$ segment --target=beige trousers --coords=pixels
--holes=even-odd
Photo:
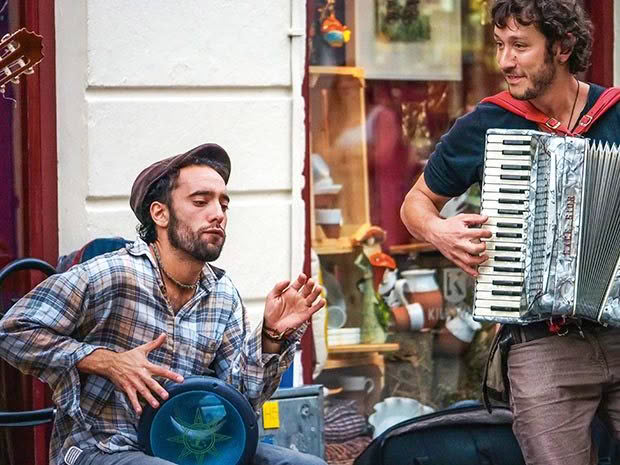
[[[511,388],[511,403],[514,419],[513,429],[521,447],[527,465],[585,465],[597,463],[597,452],[591,441],[591,422],[597,411],[617,439],[620,439],[620,329],[608,329],[600,327],[585,330],[583,339],[577,332],[562,336],[551,336],[511,346],[508,358],[508,372]]]

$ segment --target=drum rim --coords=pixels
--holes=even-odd
[[[147,404],[144,408],[138,424],[138,443],[143,450],[150,455],[154,455],[150,443],[150,437],[152,422],[158,410],[175,396],[184,393],[194,391],[204,391],[211,392],[223,398],[235,406],[239,405],[238,412],[246,428],[246,443],[240,458],[235,465],[240,465],[248,463],[254,457],[258,442],[258,427],[255,413],[248,400],[234,387],[218,378],[206,376],[191,376],[186,378],[182,384],[171,382],[165,383],[163,387],[168,391],[169,395],[168,399],[160,403],[160,407],[154,408]]]

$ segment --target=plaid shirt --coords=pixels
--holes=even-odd
[[[104,451],[137,450],[137,425],[139,419],[125,394],[106,378],[77,372],[76,363],[100,347],[119,352],[130,350],[153,340],[164,331],[168,337],[164,344],[149,354],[150,361],[185,376],[208,374],[212,368],[217,377],[231,384],[244,394],[257,411],[278,386],[280,377],[292,361],[296,344],[305,329],[305,324],[288,339],[281,354],[263,354],[261,346],[261,324],[253,333],[247,334],[248,320],[238,292],[224,271],[206,264],[196,293],[175,315],[163,295],[163,285],[157,264],[145,242],[138,240],[125,249],[104,255],[74,267],[65,273],[52,276],[15,304],[0,322],[0,356],[23,372],[37,377],[50,385],[57,410],[50,447],[50,465],[61,465],[66,451],[72,446],[83,448],[96,447]]]

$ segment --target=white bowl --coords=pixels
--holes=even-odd
[[[341,209],[315,209],[315,219],[317,224],[331,224],[340,225],[342,220],[342,216]]]
[[[389,397],[383,401],[374,405],[374,413],[370,415],[368,421],[374,428],[373,439],[389,428],[403,421],[419,416],[434,412],[433,408],[422,404],[418,401],[414,399],[402,397]]]

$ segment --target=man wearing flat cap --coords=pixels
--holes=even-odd
[[[225,150],[217,144],[206,144],[153,164],[140,173],[132,187],[130,204],[139,221],[139,238],[125,249],[102,255],[46,280],[12,307],[0,322],[0,356],[25,373],[39,378],[50,385],[57,410],[50,446],[50,465],[171,465],[168,461],[149,456],[140,449],[137,437],[138,422],[146,402],[155,409],[169,397],[163,382],[182,383],[187,376],[213,375],[233,386],[244,395],[256,411],[273,394],[285,369],[291,364],[296,344],[305,330],[309,318],[324,305],[320,287],[301,273],[294,282],[280,281],[267,296],[263,322],[251,333],[240,294],[224,271],[208,263],[218,259],[225,241],[229,198],[226,187],[232,166]],[[260,443],[253,464],[325,465],[320,458]]]

